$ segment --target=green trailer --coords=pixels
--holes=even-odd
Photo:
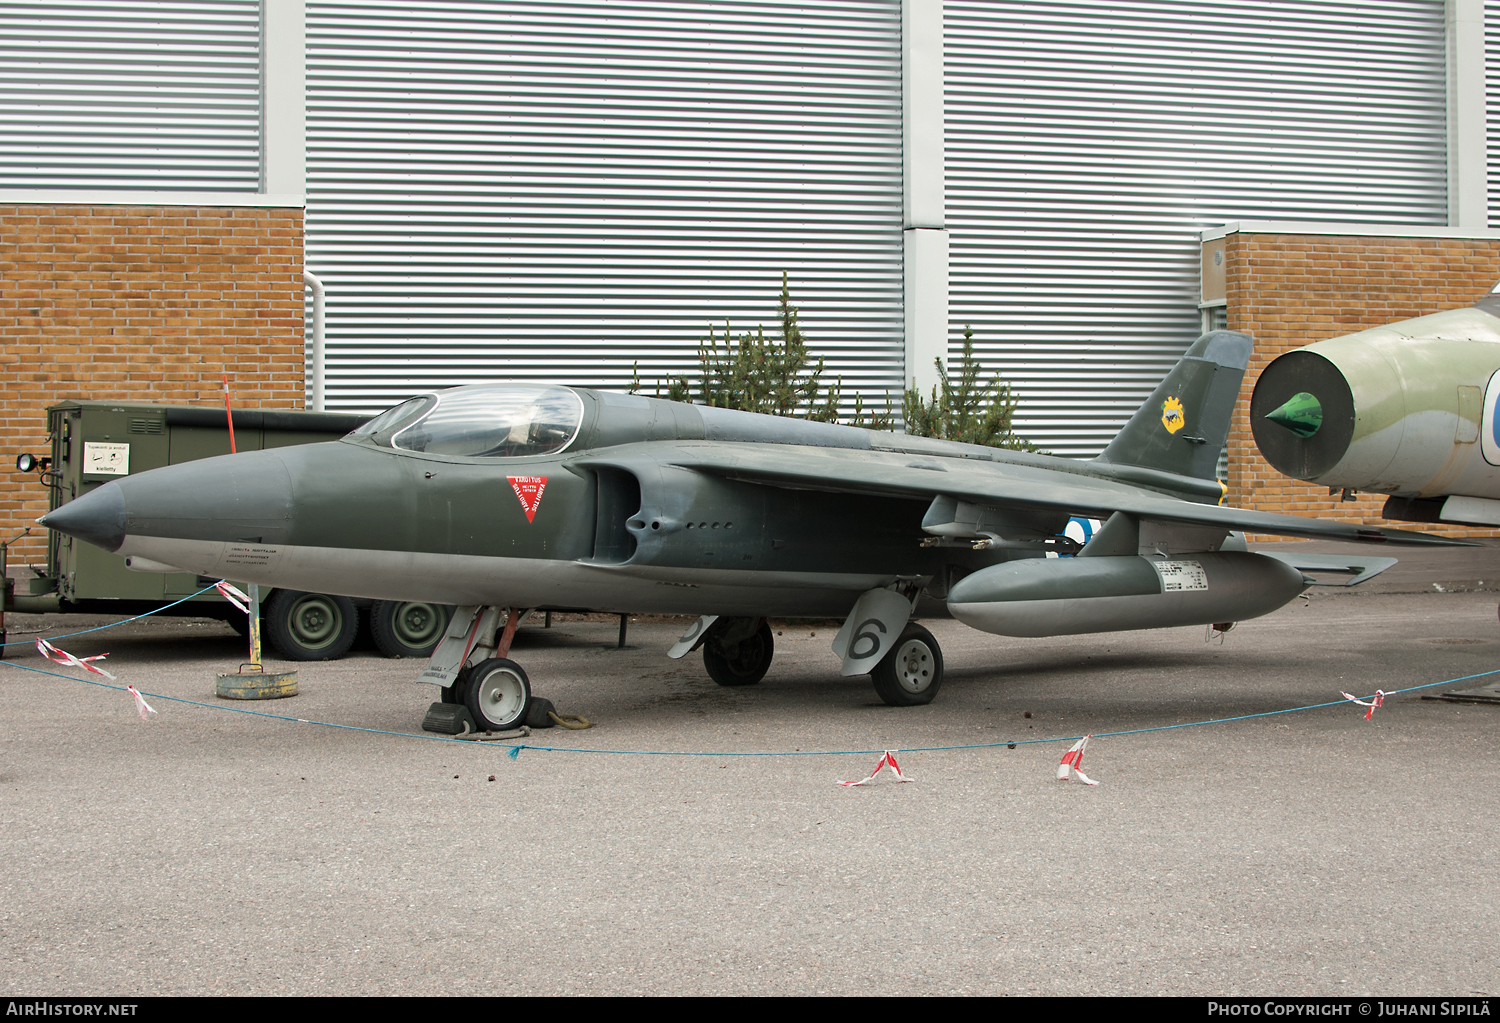
[[[225,410],[211,407],[71,400],[48,407],[49,456],[23,454],[16,459],[19,472],[35,471],[49,493],[49,509],[54,509],[120,476],[231,452]],[[168,615],[221,618],[243,632],[248,626],[244,616],[215,591],[197,592],[217,581],[188,573],[140,571],[129,568],[124,557],[50,531],[46,566],[34,568],[27,578],[11,579],[5,571],[5,547],[0,545],[0,643],[4,643],[4,612],[43,613],[138,614],[161,609]],[[377,647],[390,656],[426,656],[445,630],[448,609],[427,604],[352,600],[345,596],[281,590],[262,592],[263,635],[278,654],[293,661],[341,657],[353,644],[362,616]],[[334,440],[366,422],[366,416],[275,410],[236,410],[233,415],[235,449],[247,451]]]

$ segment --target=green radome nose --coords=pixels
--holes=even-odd
[[[1308,392],[1299,392],[1264,417],[1304,438],[1314,436],[1323,424],[1323,411],[1318,399]]]

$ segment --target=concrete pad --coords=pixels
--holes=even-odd
[[[828,627],[781,627],[775,665],[757,687],[718,688],[695,658],[666,660],[680,624],[637,622],[621,651],[612,620],[524,627],[513,650],[540,694],[599,723],[591,731],[536,731],[515,761],[503,747],[354,729],[415,733],[435,690],[413,682],[420,665],[366,654],[298,667],[300,696],[252,705],[214,700],[214,676],[243,660],[242,642],[220,623],[157,619],[59,643],[79,656],[110,651],[106,666],[150,695],[159,717],[139,722],[128,694],[3,666],[0,675],[0,976],[11,994],[1000,994],[1477,994],[1500,988],[1494,946],[1500,907],[1486,883],[1496,868],[1500,709],[1393,696],[1368,724],[1353,705],[1220,724],[1095,739],[1083,765],[1099,788],[1053,780],[1065,742],[1004,747],[1004,741],[1141,729],[1276,710],[1500,670],[1500,627],[1492,594],[1319,592],[1208,643],[1201,628],[1028,641],[985,636],[948,621],[928,623],[945,647],[947,679],[934,705],[898,710],[879,704],[866,678],[839,678]],[[869,773],[877,755],[816,756],[816,751],[974,745],[981,748],[903,754],[913,784],[834,785]],[[11,634],[73,631],[77,619],[14,617]],[[632,755],[577,752],[586,749],[794,756]],[[267,713],[352,726],[338,729],[255,715]],[[14,664],[54,668],[21,647]]]

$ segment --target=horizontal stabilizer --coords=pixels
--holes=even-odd
[[[1260,555],[1278,560],[1300,571],[1309,572],[1324,572],[1352,575],[1351,579],[1334,582],[1314,581],[1313,585],[1340,586],[1354,586],[1371,579],[1397,563],[1397,558],[1306,554],[1279,552],[1257,551]]]

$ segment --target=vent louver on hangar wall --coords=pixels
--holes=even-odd
[[[373,411],[424,387],[497,379],[532,379],[623,388],[638,360],[644,388],[695,363],[697,342],[727,318],[735,332],[774,323],[783,269],[815,352],[828,356],[825,380],[876,393],[899,387],[902,361],[900,3],[841,0],[731,3],[581,0],[538,4],[308,3],[308,265],[327,284],[328,409]]]
[[[6,4],[0,5],[0,189],[120,189],[234,191],[255,192],[259,186],[260,17],[257,0],[208,0],[147,4],[109,0]]]
[[[1486,151],[1488,206],[1488,225],[1492,228],[1500,228],[1500,0],[1485,0],[1486,104]]]
[[[1059,454],[1092,455],[1101,449],[1198,333],[1198,231],[1230,220],[1251,219],[1444,225],[1447,221],[1444,8],[1438,0],[1238,3],[946,0],[947,204],[952,243],[951,351],[958,353],[963,325],[974,325],[977,351],[1016,385],[1022,400],[1016,429]]]
[[[729,317],[736,331],[772,322],[780,272],[787,269],[809,333],[851,393],[899,388],[901,361],[899,6],[897,0],[714,3],[315,3],[309,3],[309,265],[330,282],[331,408],[374,409],[421,385],[502,377],[559,378],[620,387],[638,359],[646,385],[689,364],[709,322]],[[948,203],[953,242],[953,351],[964,323],[975,325],[981,354],[1020,386],[1022,431],[1057,453],[1094,454],[1197,331],[1196,231],[1237,218],[1444,224],[1443,4],[1437,0],[1261,4],[947,1]],[[0,187],[255,191],[258,175],[258,6],[257,2],[0,3],[5,57],[0,62]],[[1500,123],[1498,60],[1490,60],[1490,124]],[[1500,146],[1491,147],[1491,194],[1500,194]]]

